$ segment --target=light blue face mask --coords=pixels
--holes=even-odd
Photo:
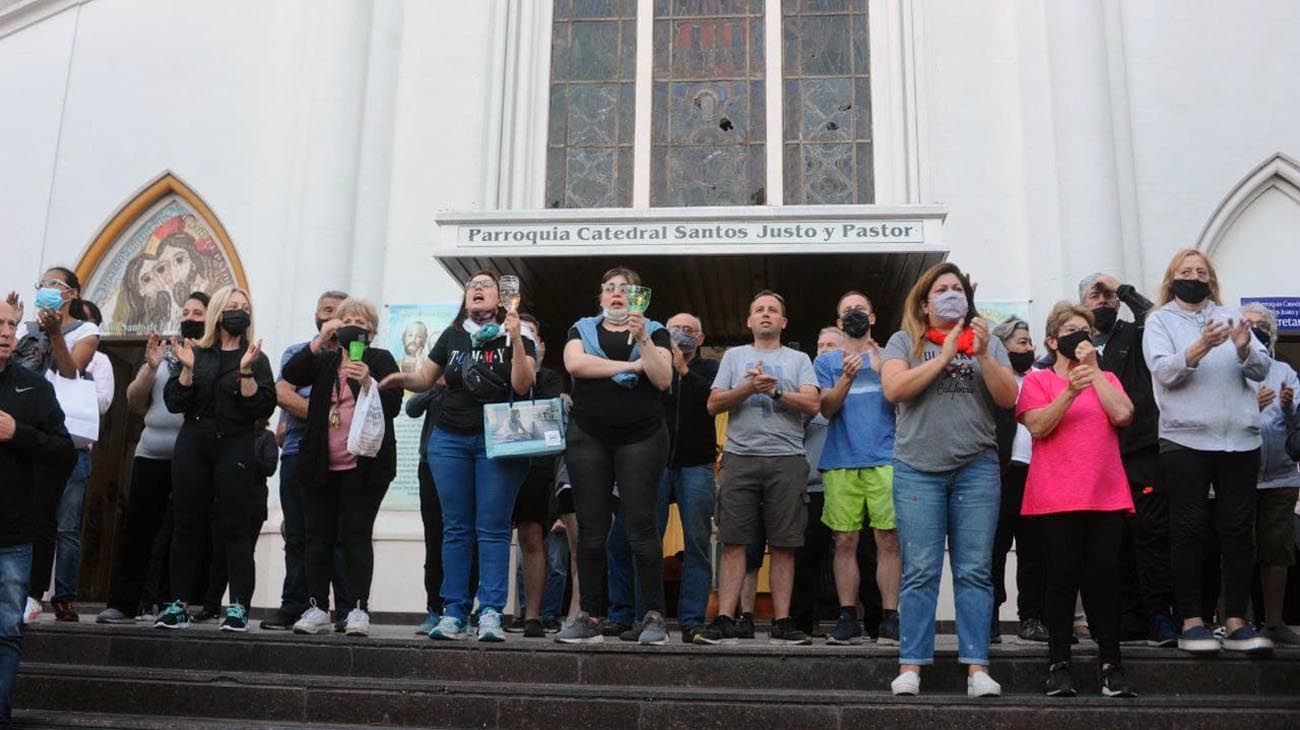
[[[37,308],[42,309],[60,309],[64,304],[61,290],[53,287],[41,287],[37,291],[34,303]]]
[[[939,294],[931,300],[931,310],[937,319],[947,322],[955,322],[965,317],[969,310],[969,304],[965,292],[950,289]]]

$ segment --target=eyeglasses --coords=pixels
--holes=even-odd
[[[625,294],[629,285],[627,284],[619,284],[608,282],[601,285],[601,291],[605,293],[621,293]]]
[[[693,335],[699,332],[696,328],[686,325],[677,325],[673,326],[669,326],[668,328],[670,332],[678,332],[689,335]]]
[[[497,288],[497,285],[495,281],[491,279],[475,279],[465,283],[465,290],[485,290]]]
[[[64,282],[56,279],[51,279],[42,282],[38,282],[35,287],[36,289],[47,288],[59,288],[66,291],[70,291],[71,287]]]

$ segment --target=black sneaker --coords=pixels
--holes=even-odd
[[[1022,619],[1019,624],[1017,635],[1021,640],[1037,642],[1047,642],[1049,638],[1048,630],[1041,620],[1034,618]]]
[[[342,634],[346,632],[346,617],[341,617],[335,622],[334,627],[334,633],[338,633]]]
[[[793,619],[787,617],[773,621],[768,643],[778,645],[811,645],[812,639],[798,629]]]
[[[220,607],[205,607],[196,615],[191,618],[195,623],[202,623],[214,620],[222,617],[222,612]]]
[[[695,634],[703,627],[692,627],[690,628],[682,628],[681,635],[682,642],[688,644],[695,643],[694,640]]]
[[[632,628],[630,625],[623,623],[610,620],[605,620],[600,623],[599,628],[602,636],[609,638],[619,638],[625,632]]]
[[[755,628],[753,614],[747,612],[741,614],[739,618],[735,623],[736,638],[741,639],[755,639]]]
[[[856,645],[861,643],[863,632],[861,624],[856,617],[842,612],[836,625],[827,641],[827,645]],[[801,629],[799,633],[806,635]]]
[[[1101,692],[1103,696],[1110,697],[1131,698],[1137,696],[1136,686],[1126,677],[1121,667],[1117,665],[1111,665],[1103,668],[1101,674]]]
[[[556,633],[562,629],[562,622],[556,617],[546,617],[542,619],[542,623],[544,630],[548,633]]]
[[[509,633],[520,633],[525,632],[527,621],[522,615],[514,618],[510,625],[504,628],[504,630]]]
[[[224,632],[237,632],[242,633],[247,631],[247,613],[243,606],[236,603],[229,606],[226,610],[225,617],[220,626],[220,630]]]
[[[1077,694],[1069,668],[1069,662],[1058,662],[1050,666],[1048,677],[1045,684],[1045,694],[1050,697],[1073,697]]]
[[[524,638],[544,638],[546,634],[546,630],[542,621],[538,619],[526,619],[522,632]]]
[[[188,612],[180,601],[176,601],[166,607],[166,608],[156,619],[154,625],[157,628],[174,629],[183,629],[188,627],[190,623]]]
[[[883,615],[878,630],[878,636],[876,640],[879,645],[888,646],[894,646],[899,644],[899,616],[897,611],[886,610]]]
[[[278,631],[290,631],[300,616],[294,616],[279,609],[272,617],[265,619],[260,622],[260,627],[263,630]]]
[[[697,644],[715,645],[722,644],[735,644],[737,640],[736,624],[730,616],[719,615],[705,627],[697,627],[693,636],[693,642]]]
[[[636,622],[626,630],[620,633],[618,637],[621,641],[630,642],[634,642],[638,641],[643,628],[642,622]]]

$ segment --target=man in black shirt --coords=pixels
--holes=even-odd
[[[1084,278],[1079,285],[1080,303],[1093,311],[1098,333],[1093,343],[1100,352],[1098,363],[1102,369],[1114,373],[1134,405],[1134,420],[1120,431],[1121,453],[1137,513],[1130,523],[1123,557],[1126,601],[1122,634],[1125,639],[1141,638],[1144,632],[1151,646],[1175,646],[1179,637],[1170,613],[1173,601],[1168,530],[1168,508],[1166,496],[1159,488],[1158,469],[1158,409],[1153,392],[1151,374],[1144,359],[1142,342],[1146,315],[1153,305],[1130,285],[1121,283],[1110,275],[1097,273]],[[1128,306],[1133,318],[1131,322],[1117,317],[1121,302]]]
[[[36,491],[34,468],[36,464],[71,464],[75,454],[71,439],[64,426],[64,417],[51,386],[43,377],[11,363],[20,316],[15,294],[0,303],[0,475],[0,577],[0,726],[7,727],[10,720],[13,688],[21,655],[21,624],[27,596],[32,554],[31,517]]]
[[[705,339],[701,323],[693,314],[681,313],[669,318],[667,325],[672,341],[674,371],[671,389],[663,394],[670,443],[669,460],[660,487],[657,515],[660,540],[665,532],[670,501],[677,501],[683,529],[685,562],[677,613],[684,642],[691,643],[696,628],[703,627],[711,584],[712,572],[709,551],[715,498],[714,467],[717,451],[714,417],[708,413],[707,402],[718,367],[718,361],[702,357],[698,349]]]

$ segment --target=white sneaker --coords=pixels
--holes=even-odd
[[[915,696],[920,694],[920,678],[917,672],[911,670],[900,673],[891,683],[891,690],[894,695],[905,696]]]
[[[36,622],[43,611],[43,606],[41,602],[28,597],[26,600],[26,605],[23,617],[23,623],[27,624]]]
[[[345,627],[345,634],[349,636],[357,636],[364,637],[368,636],[370,627],[370,620],[367,612],[358,607],[350,611],[347,617]]]
[[[1000,684],[993,680],[989,674],[981,671],[973,675],[968,675],[967,688],[968,697],[996,697],[1001,696],[1001,689]]]
[[[293,633],[298,634],[327,634],[333,632],[334,626],[328,613],[312,605],[293,626]]]

